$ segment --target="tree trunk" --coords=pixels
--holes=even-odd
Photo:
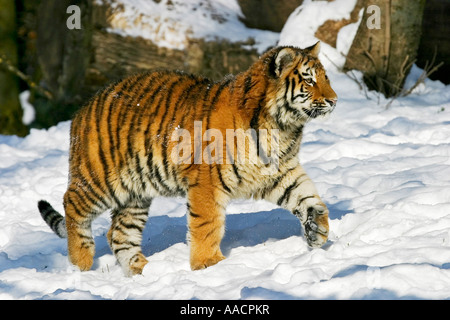
[[[90,24],[91,1],[85,0],[41,0],[37,12],[37,56],[42,78],[39,84],[52,93],[54,99],[50,100],[35,91],[33,103],[36,108],[36,117],[34,125],[38,127],[47,127],[64,120],[70,119],[74,113],[85,101],[89,97],[83,91],[86,71],[90,56],[89,52],[90,40],[92,32]],[[81,24],[79,28],[70,29],[67,24],[70,15],[66,9],[71,5],[76,5],[80,10]]]
[[[369,89],[381,92],[387,97],[393,96],[401,91],[406,77],[417,56],[417,51],[420,41],[422,19],[424,10],[425,0],[365,0],[366,9],[360,25],[347,57],[344,70],[358,69],[364,73],[364,80]],[[375,24],[378,17],[380,24]]]
[[[424,16],[422,26],[422,30],[421,43],[418,50],[417,64],[420,68],[424,68],[433,61],[433,57],[435,57],[435,65],[441,62],[445,63],[437,71],[430,75],[430,79],[439,80],[446,84],[450,84],[450,22],[450,1],[446,0],[427,0],[424,11]]]
[[[299,6],[303,3],[303,0],[238,0],[238,3],[241,8],[243,15],[242,20],[246,26],[252,28],[275,31],[280,33],[290,14]]]
[[[25,136],[28,132],[27,127],[23,124],[22,119],[23,112],[19,100],[19,81],[16,75],[5,68],[4,65],[0,65],[0,134],[15,134],[21,136]],[[0,0],[0,57],[4,64],[5,59],[15,67],[17,67],[17,58],[16,28],[15,6],[14,1],[8,0]]]

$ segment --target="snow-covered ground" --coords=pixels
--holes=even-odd
[[[396,100],[386,109],[387,100],[371,92],[368,99],[358,85],[334,66],[343,63],[340,53],[324,44],[322,57],[333,87],[340,98],[337,107],[329,119],[312,121],[306,128],[300,159],[330,209],[330,239],[323,248],[310,250],[307,246],[298,220],[288,212],[264,201],[241,200],[233,202],[227,209],[226,234],[222,246],[227,259],[212,267],[194,272],[189,269],[187,238],[185,199],[161,198],[153,202],[144,236],[143,249],[150,262],[143,275],[125,278],[104,238],[110,223],[109,214],[104,214],[94,222],[93,227],[97,249],[94,266],[91,271],[81,272],[68,263],[66,241],[55,236],[40,218],[36,204],[39,199],[46,199],[62,212],[62,198],[67,182],[69,135],[70,122],[64,122],[47,130],[34,130],[25,138],[0,136],[0,299],[304,299],[397,299],[401,298],[450,299],[450,88],[437,81],[428,80],[417,87],[411,95]],[[314,38],[304,39],[294,36],[305,21],[305,11],[300,10],[292,15],[280,36],[280,42],[307,47]],[[406,84],[410,87],[422,72],[414,66]],[[334,2],[350,2],[354,0],[337,0]],[[337,43],[344,51],[346,45]]]
[[[118,34],[145,38],[151,40],[160,46],[175,49],[183,49],[187,46],[189,39],[204,39],[208,40],[221,39],[226,39],[232,42],[246,42],[251,38],[255,40],[255,48],[261,52],[276,43],[278,39],[278,34],[274,32],[247,28],[238,18],[243,16],[237,0],[162,0],[158,1],[140,0],[95,0],[99,4],[107,4],[113,11],[108,22],[111,26],[108,31]]]

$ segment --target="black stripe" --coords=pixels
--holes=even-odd
[[[254,141],[255,142],[256,150],[257,155],[259,155],[259,118],[262,108],[262,100],[265,98],[261,98],[258,104],[258,106],[254,112],[252,118],[250,122],[250,127],[255,130],[253,132],[252,130],[252,137]],[[254,135],[253,133],[255,133],[256,137],[253,137]]]
[[[212,99],[208,109],[207,110],[207,115],[206,130],[208,130],[209,129],[210,121],[211,114],[214,109],[215,111],[215,107],[218,101],[223,90],[228,87],[230,83],[234,80],[234,77],[229,77],[221,82],[219,86],[219,87],[215,93],[214,97]]]
[[[109,150],[111,158],[113,164],[116,165],[116,156],[117,150],[115,147],[113,130],[112,121],[112,116],[113,114],[112,110],[113,108],[113,104],[111,104],[109,110],[110,108],[107,118],[107,133],[109,141]],[[116,126],[115,130],[119,129]]]
[[[94,242],[91,238],[86,236],[82,236],[81,234],[78,234],[80,238],[84,238],[84,239],[81,244],[81,247],[87,249],[91,248],[94,244]]]
[[[258,107],[254,111],[252,118],[250,122],[250,128],[256,130],[254,131],[258,132],[259,126],[259,117],[262,107],[259,103]]]
[[[123,104],[117,103],[122,100],[117,100],[117,98],[121,98],[123,89],[128,91],[131,85],[131,81],[122,81],[113,87],[113,89],[111,93],[114,92],[114,96],[112,96],[113,100],[108,106],[109,110],[107,117],[107,133],[110,145],[110,151],[109,149],[111,159],[113,164],[116,165],[116,158],[119,148],[116,147],[114,137],[119,138],[114,132],[118,132],[121,128],[118,117],[116,120],[116,125],[117,126],[113,127],[112,122],[112,117],[114,113],[117,117],[120,114],[112,112],[118,108],[116,107],[122,107],[122,112],[123,108]],[[144,74],[136,80],[138,81],[144,77]]]
[[[109,207],[109,205],[106,201],[103,196],[99,195],[92,187],[90,184],[86,184],[85,182],[77,182],[72,181],[72,185],[75,186],[82,185],[82,187],[80,188],[69,188],[69,191],[74,192],[78,194],[78,191],[83,191],[83,193],[90,202],[91,202],[92,206],[96,206],[100,208],[101,210],[105,209]],[[103,208],[99,206],[100,202],[101,203],[105,206]],[[84,176],[83,178],[82,176],[83,180],[84,181]],[[95,197],[96,199],[92,198]]]
[[[120,225],[126,228],[127,229],[134,229],[140,231],[138,232],[142,232],[144,228],[145,224],[145,221],[142,221],[140,222],[144,224],[144,226],[142,226],[132,222],[130,223],[126,223],[120,220],[119,221]]]
[[[132,256],[129,260],[130,262],[130,266],[133,263],[135,263],[141,259],[141,253],[136,253],[136,254]]]
[[[293,97],[292,101],[293,101],[297,98],[300,97],[305,99],[300,103],[302,103],[306,102],[309,97],[309,94],[305,93],[301,93],[297,94],[297,95]]]
[[[292,152],[290,151],[296,150],[295,154],[296,153],[298,153],[298,150],[294,149],[294,146],[300,146],[300,141],[302,140],[298,137],[302,134],[303,128],[303,127],[301,124],[295,131],[293,135],[293,137],[290,141],[289,145],[286,149],[282,151],[283,155],[283,157],[287,156]]]
[[[285,129],[286,131],[286,126],[282,120],[281,118],[282,116],[282,112],[283,110],[285,114],[287,110],[286,109],[281,107],[282,108],[278,108],[277,111],[275,118],[275,120],[279,128],[284,131]],[[284,103],[287,104],[287,102]]]
[[[158,185],[156,184],[153,173],[153,165],[154,167],[153,160],[153,153],[150,149],[150,152],[147,157],[147,166],[149,170],[149,179],[148,179],[153,188],[160,193],[162,193],[162,191]]]
[[[158,106],[159,104],[154,102],[157,95],[160,99],[163,98],[163,95],[158,95],[161,91],[162,88],[169,82],[170,78],[168,76],[159,86],[152,91],[148,91],[152,93],[150,97],[148,98],[147,103],[149,108],[152,106],[156,109],[147,120],[148,125],[144,133],[145,139],[145,148],[146,152],[152,148],[150,144],[151,144],[150,128],[153,123],[153,119],[156,117],[157,113],[159,110]]]
[[[189,211],[189,215],[194,218],[198,218],[201,216],[199,214],[195,213],[190,210]]]
[[[219,227],[216,227],[211,230],[210,231],[207,235],[206,233],[205,239],[208,238],[213,234],[214,234]],[[217,245],[216,241],[214,244],[211,245]]]
[[[244,96],[253,88],[255,84],[252,84],[252,75],[250,74],[248,74],[244,81]]]
[[[160,72],[160,77],[165,76],[166,78],[160,83],[158,87],[148,93],[152,93],[151,94],[146,102],[148,106],[148,108],[153,107],[153,111],[150,115],[147,120],[147,126],[144,133],[145,139],[145,148],[147,160],[147,167],[149,171],[149,181],[153,188],[157,191],[162,194],[164,192],[156,182],[154,173],[156,165],[153,161],[153,144],[151,139],[155,137],[150,135],[151,126],[156,122],[152,121],[155,119],[160,111],[164,111],[164,108],[160,108],[160,101],[165,98],[164,91],[161,90],[166,87],[167,83],[172,79],[172,74],[167,72]],[[172,89],[173,91],[173,86],[181,79],[178,79],[171,84]],[[170,188],[164,185],[163,184],[163,188],[170,192]],[[158,171],[156,178],[162,179]],[[160,125],[162,126],[162,120]]]
[[[175,124],[175,121],[177,113],[177,107],[180,105],[184,105],[184,101],[188,98],[191,92],[198,83],[195,82],[189,86],[188,89],[184,90],[179,96],[175,103],[174,102],[174,107],[172,112],[173,114],[171,120],[167,126],[164,133],[164,137],[162,153],[164,169],[165,169],[166,177],[168,178],[170,177],[169,172],[169,163],[167,155],[167,149],[169,137],[169,133],[168,132],[170,124]],[[183,191],[179,185],[177,176],[174,168],[172,168],[171,172],[173,176],[175,184],[177,185],[177,191]]]
[[[79,216],[83,218],[85,218],[85,217],[79,209],[71,199],[70,198],[66,201],[68,201],[68,205],[71,205],[72,206],[75,213]]]
[[[116,245],[120,245],[125,246],[121,248],[117,248],[113,251],[116,253],[119,252],[123,250],[131,249],[133,247],[140,247],[140,245],[142,244],[127,240],[121,242],[115,238],[116,239],[112,239],[112,243]],[[127,236],[129,235],[123,229],[116,225],[114,229],[114,231],[118,231],[124,235]]]
[[[142,121],[142,117],[141,112],[146,109],[136,106],[142,102],[141,100],[144,95],[145,90],[142,89],[146,87],[142,85],[142,80],[149,77],[148,73],[143,73],[134,79],[133,83],[128,87],[128,91],[130,91],[133,96],[131,98],[127,103],[127,105],[121,107],[125,107],[132,116],[128,123],[128,116],[124,121],[124,126],[127,130],[127,155],[126,157],[127,163],[130,167],[135,158],[135,151],[137,151],[133,148],[133,144],[136,135],[139,131],[140,127],[139,123]]]
[[[302,202],[306,200],[311,198],[315,198],[315,196],[313,195],[311,196],[307,196],[300,199],[299,200],[297,204],[297,206],[300,206]]]
[[[81,195],[80,192],[84,190],[70,188],[71,196],[73,197],[77,197],[78,199],[78,204],[84,212],[90,214],[94,212],[92,202],[91,204],[87,203],[86,198]]]
[[[140,163],[140,158],[138,153],[136,151],[135,155],[135,159],[136,171],[138,173],[142,188],[142,192],[145,192],[147,188],[143,172],[143,168]]]
[[[223,188],[229,193],[231,193],[231,190],[227,185],[223,179],[221,171],[219,167],[221,166],[218,164],[217,163],[216,167],[218,174],[218,176]]]
[[[166,190],[167,191],[166,195],[170,195],[172,194],[172,190],[169,186],[164,183],[164,180],[163,180],[158,167],[159,166],[155,165],[153,167],[154,170],[153,171],[155,174],[156,180],[162,188]]]
[[[54,211],[47,215],[45,220],[52,230],[57,230],[57,229],[59,225],[64,219],[64,217],[55,211]]]
[[[103,149],[103,141],[101,129],[101,122],[103,118],[103,111],[104,107],[105,97],[107,98],[108,94],[112,89],[111,89],[106,93],[101,95],[100,100],[97,104],[96,121],[95,120],[98,141],[99,159],[102,166],[104,177],[104,182],[108,190],[110,196],[116,203],[120,204],[119,200],[116,196],[114,190],[109,182],[109,176],[110,170],[107,161],[107,157]]]
[[[159,128],[157,132],[158,137],[161,133],[163,129],[163,125],[166,117],[167,117],[170,106],[170,102],[173,94],[173,91],[177,84],[180,84],[178,83],[182,82],[183,78],[179,77],[176,81],[172,82],[170,86],[167,90],[167,93],[165,99],[165,109],[161,119]]]
[[[282,196],[278,199],[277,204],[280,205],[284,202],[282,201],[286,201],[287,204],[289,202],[289,198],[292,191],[293,190],[298,186],[298,177],[292,184],[285,189],[285,191]]]
[[[198,103],[205,103],[209,96],[211,88],[213,85],[209,79],[205,79],[196,80],[195,88],[198,89],[197,92],[191,92],[188,102],[185,107],[187,107],[183,113],[184,115],[181,120],[180,125],[181,128],[184,128],[187,120],[196,121],[197,108],[198,109],[203,108],[203,104],[198,108]],[[200,97],[203,92],[204,94],[202,98]]]
[[[288,78],[285,78],[285,86],[284,101],[287,101],[288,100],[287,95],[289,90],[290,82]]]
[[[238,169],[235,163],[232,164],[233,171],[235,175],[238,179],[238,184],[241,184],[242,180],[242,176],[239,174]]]
[[[299,110],[292,107],[290,105],[287,101],[285,104],[284,103],[282,107],[286,112],[290,112],[292,113],[297,117],[301,118],[303,116]]]
[[[262,193],[261,196],[261,198],[265,199],[265,196],[269,194],[275,190],[280,182],[292,171],[297,168],[295,167],[289,169],[276,179],[273,185],[265,188]]]
[[[121,90],[120,98],[114,101],[118,108],[120,108],[120,112],[117,116],[117,121],[116,136],[117,146],[116,151],[119,157],[119,171],[127,164],[126,154],[120,153],[122,141],[121,137],[129,136],[127,131],[131,128],[127,124],[128,118],[132,115],[129,109],[130,99],[129,91],[137,84],[134,80],[136,79],[129,78],[124,80],[124,84]],[[125,188],[123,181],[122,184]]]
[[[140,127],[138,124],[139,120],[141,117],[140,113],[134,108],[135,103],[133,103],[132,107],[130,112],[134,113],[132,118],[130,120],[129,124],[126,125],[128,129],[127,142],[127,157],[126,155],[128,170],[130,177],[134,177],[134,173],[137,173],[139,177],[139,181],[143,187],[143,191],[145,191],[145,182],[143,181],[142,168],[140,168],[139,157],[139,153],[134,146],[134,142],[136,138],[136,134],[137,134]],[[122,187],[125,184],[121,177]]]
[[[236,176],[238,180],[238,184],[240,184],[242,181],[242,177],[239,173],[239,171],[237,165],[236,165],[234,157],[230,152],[228,143],[226,143],[226,151],[229,159],[230,159],[232,166],[234,175]],[[236,147],[237,142],[234,141],[237,140],[233,138],[233,144],[236,148],[237,149],[237,145]],[[237,150],[236,151],[237,154]],[[235,127],[236,129],[236,126]]]
[[[164,126],[165,124],[165,120],[168,115],[171,104],[170,104],[172,97],[174,88],[183,81],[183,77],[179,76],[176,81],[172,82],[170,86],[167,91],[167,95],[165,97],[165,105],[164,112],[160,121],[159,129],[156,134],[159,138],[163,133]],[[167,139],[163,136],[163,142],[161,145],[161,155],[162,159],[163,171],[167,180],[170,178],[169,171],[169,165],[167,157]],[[156,167],[157,175],[160,175],[158,168]],[[169,187],[168,190],[172,190]]]
[[[310,110],[306,108],[302,108],[302,111],[309,117],[313,117],[315,113],[314,110]]]
[[[250,74],[245,78],[244,83],[244,89],[242,101],[243,101],[242,105],[239,105],[239,108],[243,108],[246,106],[247,102],[249,99],[248,94],[253,88],[256,84],[256,82],[254,83],[252,83],[252,75]]]
[[[211,220],[208,220],[202,223],[195,227],[198,228],[203,227],[208,225],[214,222],[214,220],[210,221]],[[205,237],[206,238],[210,235],[211,231],[210,230],[210,234],[209,232]],[[213,230],[215,230],[214,228]]]
[[[293,77],[291,80],[291,100],[292,102],[294,101],[295,91],[296,82],[295,84],[295,78]]]
[[[84,183],[83,186],[83,187],[88,189],[90,191],[84,193],[87,194],[91,195],[91,194],[98,199],[98,200],[99,201],[94,204],[98,206],[98,203],[101,202],[104,206],[104,208],[108,208],[110,204],[107,201],[104,196],[97,193],[90,184],[85,185]]]
[[[93,193],[98,199],[106,204],[105,199],[105,194],[100,195],[92,189],[92,185],[96,186],[97,190],[103,191],[100,181],[97,179],[96,175],[91,174],[95,172],[93,169],[89,156],[82,158],[85,162],[87,169],[87,173],[88,177],[82,177],[82,179],[89,178],[89,183],[83,184],[87,186],[93,191]],[[93,129],[90,125],[90,120],[94,111],[95,111],[94,106],[95,100],[92,105],[90,105],[88,112],[86,112],[84,119],[85,121],[84,126],[84,132],[83,134],[84,138],[83,145],[86,149],[90,144],[89,137],[90,139],[89,132]]]
[[[114,249],[114,255],[118,256],[118,253],[124,250],[129,250],[133,248],[138,247],[141,245],[133,242],[123,242],[121,243],[113,243],[116,245],[121,245],[124,247]]]

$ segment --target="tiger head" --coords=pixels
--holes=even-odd
[[[320,47],[320,41],[315,44],[305,49],[301,49],[293,47],[280,47],[273,49],[271,57],[270,69],[271,78],[275,81],[274,92],[275,101],[271,104],[274,106],[273,115],[277,121],[286,124],[302,124],[313,118],[330,113],[335,108],[337,101],[337,95],[331,87],[324,68],[318,58]]]

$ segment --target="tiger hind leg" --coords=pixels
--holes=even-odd
[[[142,233],[148,217],[149,204],[144,206],[138,205],[123,207],[112,210],[112,224],[110,230],[108,231],[107,238],[111,249],[126,275],[131,276],[137,274],[141,274],[144,267],[148,262],[141,250]]]
[[[93,263],[95,251],[95,243],[92,235],[91,224],[94,219],[105,210],[105,208],[101,208],[83,198],[81,198],[79,193],[70,190],[70,187],[64,196],[65,222],[67,233],[68,253],[70,262],[80,268],[80,270],[85,271],[91,269]]]

